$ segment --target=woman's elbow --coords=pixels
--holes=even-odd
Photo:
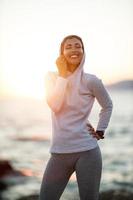
[[[113,110],[113,101],[111,99],[110,105],[111,103],[111,107]]]
[[[113,108],[113,102],[114,101],[110,100],[108,106],[107,105],[108,109],[109,110],[112,112]]]

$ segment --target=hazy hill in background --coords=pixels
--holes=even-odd
[[[125,81],[121,81],[113,84],[107,85],[106,84],[107,89],[116,90],[133,90],[133,80],[123,80]]]

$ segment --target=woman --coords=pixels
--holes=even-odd
[[[80,200],[98,200],[99,189],[101,176],[102,164],[101,152],[97,141],[104,138],[104,132],[108,125],[112,111],[112,102],[101,80],[94,75],[86,73],[84,73],[83,68],[85,57],[85,52],[83,43],[81,38],[75,35],[71,35],[66,37],[65,37],[61,44],[60,51],[60,55],[56,61],[58,72],[49,72],[46,76],[46,100],[52,112],[52,142],[50,151],[51,155],[46,168],[43,179],[40,192],[40,200],[59,200],[68,182],[71,175],[75,170],[79,189]],[[92,108],[95,98],[96,98],[102,108],[99,115],[99,119],[96,131],[92,128],[88,131],[88,118]]]

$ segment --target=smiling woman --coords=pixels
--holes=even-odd
[[[60,54],[56,61],[58,72],[48,72],[45,79],[46,85],[46,101],[51,110],[52,122],[52,139],[50,151],[51,155],[46,167],[40,190],[40,200],[52,200],[50,199],[59,200],[73,172],[76,172],[76,175],[79,189],[80,199],[85,200],[91,199],[92,200],[98,200],[102,166],[102,162],[100,149],[97,140],[104,138],[104,132],[108,125],[112,111],[112,102],[101,80],[96,76],[88,73],[84,73],[83,67],[85,59],[85,55],[84,46],[81,38],[76,35],[69,35],[63,39],[60,48]],[[92,129],[88,130],[87,123],[95,99],[95,97],[101,106],[101,110],[99,114],[99,121],[96,130]]]

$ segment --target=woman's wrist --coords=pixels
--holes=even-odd
[[[96,130],[96,132],[102,140],[103,138],[104,140],[104,131]]]
[[[67,77],[67,73],[65,73],[59,72],[59,76],[64,77],[62,78],[66,78]]]

